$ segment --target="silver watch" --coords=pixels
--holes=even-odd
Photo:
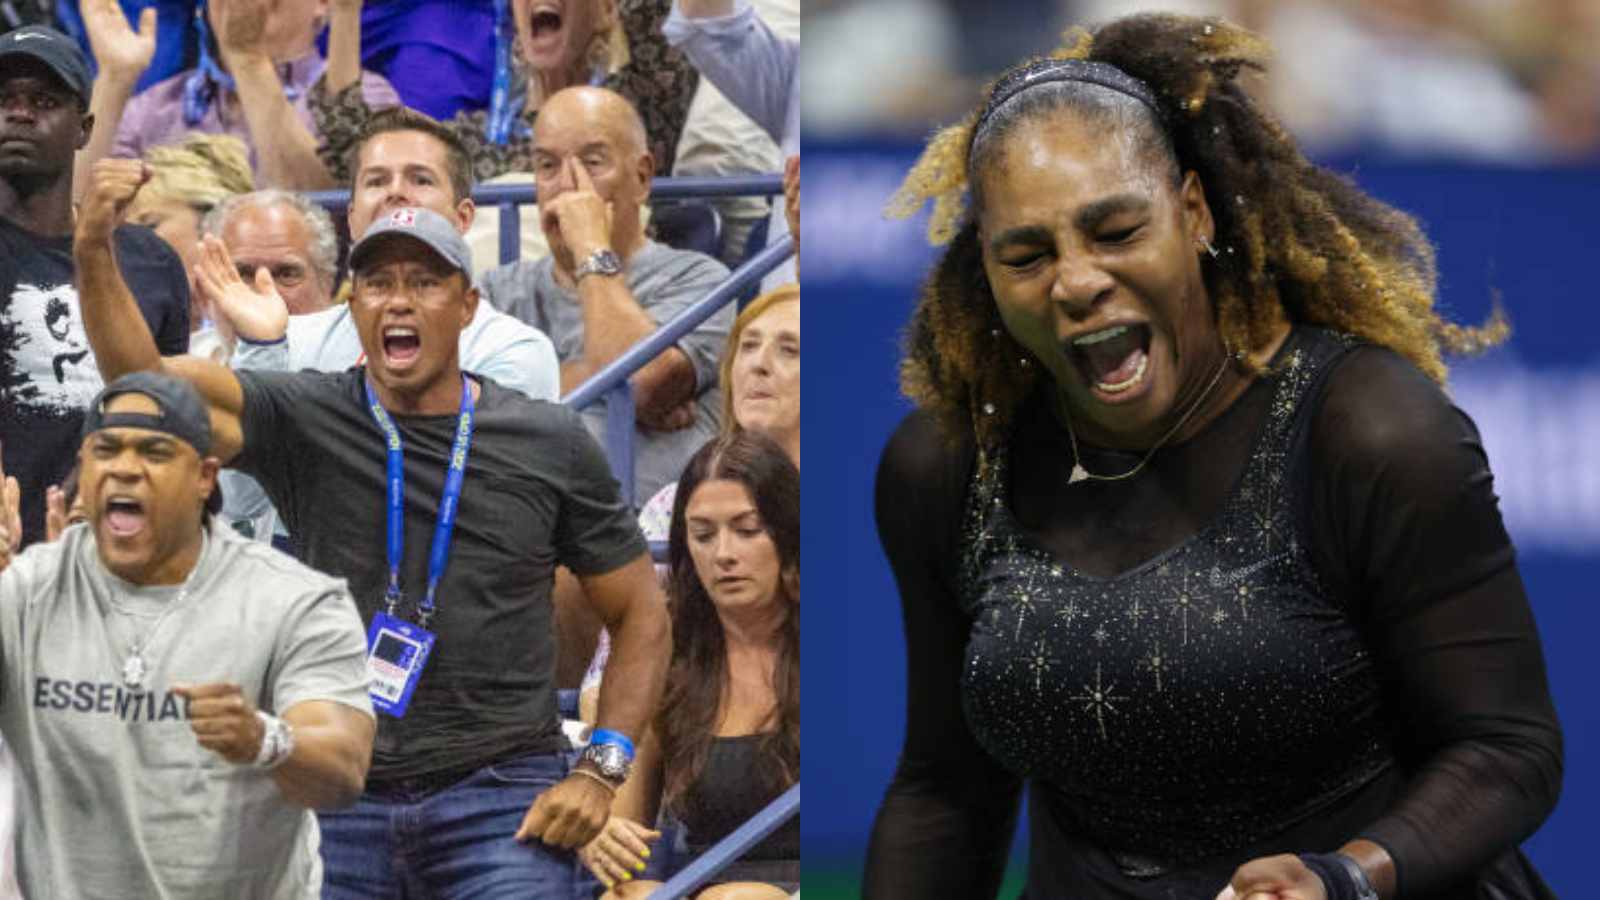
[[[294,746],[294,733],[289,723],[280,718],[258,710],[256,714],[263,726],[262,742],[253,764],[255,768],[271,770],[282,764],[292,754]]]
[[[621,745],[611,742],[599,744],[588,744],[580,755],[580,762],[588,762],[596,768],[601,776],[619,786],[626,780],[631,771],[632,761]]]
[[[623,267],[620,257],[610,249],[602,249],[594,252],[577,266],[574,273],[574,282],[580,281],[588,275],[595,274],[606,276],[614,276],[622,273]]]

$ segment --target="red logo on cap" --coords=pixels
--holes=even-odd
[[[415,226],[415,210],[407,208],[398,210],[393,213],[391,217],[391,222],[398,225],[411,226]]]

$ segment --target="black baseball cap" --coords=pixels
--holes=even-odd
[[[124,375],[103,389],[88,409],[83,428],[83,438],[101,429],[121,427],[145,429],[167,433],[190,444],[202,458],[206,457],[212,444],[209,410],[195,388],[186,381],[159,373],[141,371]],[[122,394],[141,394],[153,400],[161,411],[153,414],[128,412],[107,413],[104,408],[110,400]]]
[[[0,35],[0,64],[10,57],[27,56],[47,65],[84,104],[88,103],[93,81],[86,58],[76,42],[59,31],[41,25],[29,25]]]

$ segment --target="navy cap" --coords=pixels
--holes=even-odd
[[[86,58],[76,42],[63,33],[44,26],[30,25],[0,35],[0,63],[9,57],[22,56],[31,57],[47,65],[84,104],[88,103],[93,81]]]
[[[103,389],[88,409],[82,433],[84,437],[102,429],[120,427],[145,429],[167,433],[190,444],[204,458],[211,448],[212,440],[209,411],[196,389],[186,381],[170,376],[153,372],[140,371],[124,375]],[[153,400],[159,408],[159,413],[105,412],[109,400],[124,394],[141,394]]]

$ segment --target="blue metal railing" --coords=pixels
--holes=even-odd
[[[632,443],[635,412],[629,379],[633,373],[690,332],[794,254],[792,235],[783,235],[743,264],[705,297],[660,327],[563,398],[562,402],[579,411],[602,399],[607,403],[606,451],[625,498],[633,498],[634,483]]]
[[[672,877],[649,895],[649,900],[676,900],[695,890],[798,813],[800,806],[800,784],[796,783],[757,814]]]

